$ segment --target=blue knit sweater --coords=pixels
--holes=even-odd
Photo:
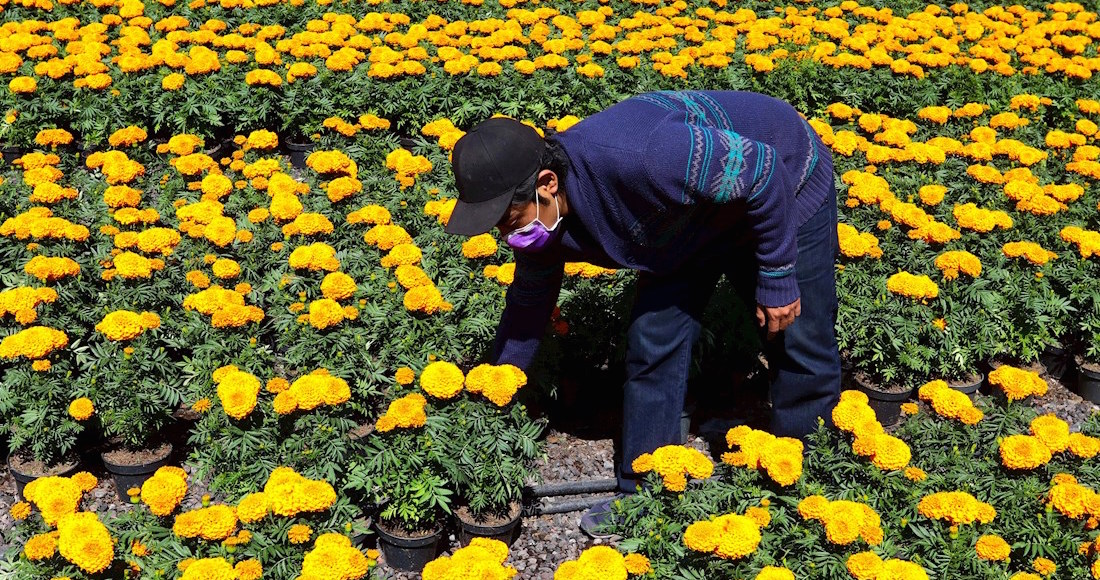
[[[494,350],[495,362],[527,368],[535,354],[561,288],[564,261],[584,261],[611,268],[627,268],[660,275],[673,274],[713,248],[735,238],[753,240],[757,267],[756,301],[764,306],[784,306],[799,298],[795,271],[797,229],[819,210],[833,181],[830,152],[792,106],[778,99],[756,93],[724,91],[653,92],[633,97],[587,118],[555,137],[571,162],[562,182],[569,208],[560,244],[537,253],[516,253],[516,276],[508,291]]]

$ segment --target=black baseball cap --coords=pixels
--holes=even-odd
[[[485,233],[492,229],[505,214],[517,189],[531,178],[540,168],[546,141],[532,128],[508,117],[494,117],[477,125],[457,141],[453,149],[451,162],[459,195],[456,205],[445,228],[446,233],[469,236]]]

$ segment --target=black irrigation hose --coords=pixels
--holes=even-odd
[[[543,497],[569,495],[587,494],[612,491],[616,489],[618,484],[616,479],[610,478],[608,479],[597,479],[551,483],[532,487],[532,495],[539,498]]]
[[[585,510],[597,504],[610,498],[607,496],[589,496],[585,497],[557,502],[548,502],[542,501],[531,506],[530,512],[523,515],[545,515],[565,513]]]

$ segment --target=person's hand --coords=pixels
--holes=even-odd
[[[801,311],[801,306],[800,299],[796,299],[796,301],[788,305],[779,307],[767,307],[759,304],[757,305],[756,314],[758,325],[767,328],[767,338],[770,340],[779,332],[785,329],[793,323],[796,317],[800,315]]]

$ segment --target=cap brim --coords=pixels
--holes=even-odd
[[[470,203],[458,200],[444,229],[447,233],[456,235],[471,236],[482,234],[491,230],[500,220],[504,215],[512,200],[512,194],[504,194],[482,202]]]

